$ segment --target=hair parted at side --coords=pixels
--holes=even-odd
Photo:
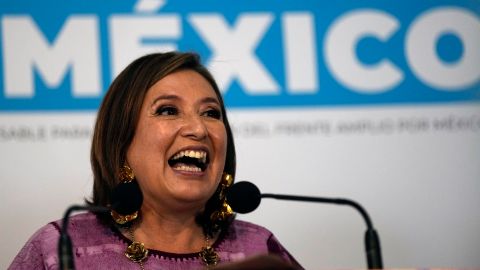
[[[201,63],[198,55],[194,53],[170,52],[166,53],[156,53],[143,56],[134,61],[123,70],[112,82],[103,100],[98,112],[92,141],[91,154],[91,163],[93,174],[93,195],[90,203],[94,205],[108,206],[110,202],[110,195],[114,187],[119,184],[120,180],[118,176],[120,169],[125,163],[127,150],[134,136],[144,98],[148,90],[158,81],[170,74],[180,70],[193,70],[203,76],[212,86],[220,103],[223,120],[227,134],[227,151],[224,172],[235,175],[236,165],[236,158],[232,132],[226,114],[224,102],[218,87],[212,75]],[[214,194],[208,202],[202,217],[198,219],[205,223],[207,218],[220,204],[217,194]],[[208,224],[202,224],[208,231]]]

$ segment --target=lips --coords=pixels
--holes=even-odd
[[[203,150],[192,150],[186,149],[188,150],[183,150],[178,152],[171,157],[168,161],[169,166],[173,168],[173,169],[177,171],[194,172],[203,172],[208,167],[209,161],[209,157],[207,151]]]

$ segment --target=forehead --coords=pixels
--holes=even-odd
[[[158,81],[149,88],[145,99],[155,99],[159,96],[164,95],[175,95],[183,99],[191,100],[194,99],[202,99],[206,97],[213,98],[218,101],[218,98],[213,87],[202,75],[195,71],[191,70],[181,70],[170,74]]]

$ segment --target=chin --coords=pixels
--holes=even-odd
[[[208,189],[196,189],[192,187],[187,188],[175,194],[174,197],[178,200],[186,202],[193,202],[206,203],[208,200],[213,194],[215,190],[212,191]]]

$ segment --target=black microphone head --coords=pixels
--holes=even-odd
[[[240,182],[236,183],[229,188],[226,194],[226,199],[233,211],[242,214],[249,213],[253,211],[259,206],[261,199],[261,194],[259,189],[252,183],[245,181]]]
[[[132,181],[128,183],[123,183],[118,185],[114,189],[111,194],[111,208],[116,212],[121,215],[129,215],[140,209],[143,201],[143,196],[137,181]]]

